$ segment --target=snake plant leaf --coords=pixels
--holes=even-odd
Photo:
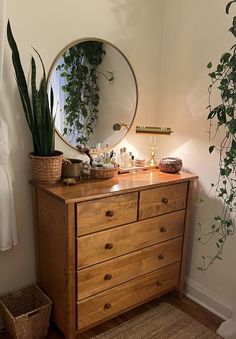
[[[16,80],[22,104],[27,122],[31,131],[34,149],[34,154],[40,156],[50,156],[54,154],[55,121],[53,114],[53,95],[51,92],[50,102],[49,106],[49,97],[47,91],[47,81],[45,68],[40,54],[33,48],[39,59],[42,67],[42,78],[39,85],[39,89],[37,89],[36,63],[33,57],[31,59],[31,91],[28,90],[28,87],[22,66],[18,49],[11,30],[10,22],[8,20],[7,34],[10,47],[12,51],[12,60],[16,76]]]
[[[33,124],[34,124],[31,105],[28,90],[27,84],[24,73],[21,63],[19,52],[15,41],[12,32],[10,23],[8,20],[7,29],[7,36],[8,40],[12,53],[12,58],[13,64],[15,71],[17,84],[19,89],[22,105],[25,113],[26,119],[30,129],[31,131],[33,128]]]
[[[52,87],[50,89],[50,110],[53,114],[54,100],[54,95]]]
[[[33,112],[36,112],[37,108],[37,102],[36,104],[37,98],[36,79],[36,65],[35,60],[32,56],[31,61],[31,92],[32,100],[31,98],[32,104],[32,108]],[[39,142],[39,138],[37,126],[37,122],[35,122],[33,127],[34,127],[32,135],[33,139],[34,148],[36,152],[38,152],[40,148]],[[35,121],[35,118],[34,119]]]

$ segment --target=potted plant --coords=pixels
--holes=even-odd
[[[33,144],[34,152],[30,153],[29,156],[32,166],[33,180],[38,183],[54,183],[60,180],[61,176],[62,162],[63,159],[62,152],[56,151],[54,147],[55,143],[55,116],[53,116],[53,92],[51,89],[50,100],[47,91],[47,84],[45,68],[41,57],[38,52],[34,49],[41,63],[43,72],[41,80],[38,89],[36,82],[36,65],[34,57],[31,58],[31,86],[28,86],[23,70],[17,45],[14,39],[11,28],[10,22],[8,20],[7,29],[7,37],[12,53],[12,59],[16,77],[16,80],[22,105],[27,123],[31,132]]]
[[[211,142],[217,135],[219,141],[209,147],[209,153],[216,152],[219,154],[219,173],[217,182],[211,185],[222,204],[222,208],[215,217],[209,231],[198,239],[204,244],[214,240],[216,246],[215,253],[210,256],[202,256],[203,262],[202,267],[198,267],[201,271],[205,271],[217,260],[222,260],[222,255],[224,246],[228,238],[232,236],[235,232],[236,193],[236,44],[234,44],[231,49],[223,54],[217,66],[213,69],[212,61],[207,66],[210,71],[209,75],[211,79],[211,83],[208,90],[209,94],[209,111],[208,118],[210,122],[209,138]],[[220,98],[220,103],[214,107],[212,98],[215,88]],[[236,39],[236,17],[234,17],[232,25],[229,30]],[[226,13],[228,14],[231,7],[236,1],[236,0],[229,2],[226,7]]]

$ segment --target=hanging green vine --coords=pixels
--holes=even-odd
[[[61,77],[65,78],[65,83],[62,87],[62,91],[66,94],[64,109],[65,118],[64,119],[64,127],[63,134],[71,139],[75,144],[86,145],[94,131],[98,118],[99,109],[98,108],[100,96],[99,95],[99,77],[101,74],[111,83],[114,78],[112,72],[100,73],[98,70],[99,65],[101,64],[106,53],[102,42],[96,41],[86,41],[77,44],[68,49],[64,55],[62,64],[58,65],[57,70],[59,70]]]
[[[219,154],[219,174],[217,182],[211,184],[212,188],[222,203],[222,211],[216,216],[209,232],[203,235],[199,240],[205,244],[214,240],[216,245],[216,250],[214,256],[202,256],[203,262],[201,267],[197,267],[202,271],[206,271],[216,260],[222,260],[222,256],[224,246],[228,237],[233,235],[235,231],[236,194],[236,104],[236,103],[236,43],[229,51],[223,54],[218,65],[212,71],[212,61],[206,66],[211,70],[209,74],[211,79],[211,83],[208,90],[209,94],[209,111],[208,118],[210,121],[209,138],[211,142],[217,136],[223,136],[219,144],[209,146],[209,152],[217,151]],[[212,97],[214,88],[218,89],[220,93],[221,103],[215,107],[212,106]],[[229,30],[236,39],[236,17],[234,17],[232,26]],[[236,2],[236,0],[229,2],[226,7],[226,12],[228,15],[232,4]]]

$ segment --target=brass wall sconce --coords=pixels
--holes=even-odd
[[[174,132],[168,127],[154,127],[140,126],[136,126],[136,133],[141,133],[158,134],[164,134],[169,135]]]
[[[113,130],[116,131],[122,130],[120,129],[123,127],[125,127],[128,131],[129,127],[128,124],[122,123],[124,122],[118,122],[120,123],[115,123],[113,126]]]

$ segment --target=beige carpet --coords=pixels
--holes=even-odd
[[[219,338],[216,334],[200,323],[180,310],[166,303],[161,303],[159,306],[118,326],[118,327],[108,331],[95,337],[101,339],[150,339],[154,338],[161,339],[193,339],[197,338],[202,339],[212,339]]]

